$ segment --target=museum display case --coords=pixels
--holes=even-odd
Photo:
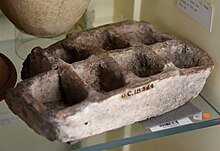
[[[56,142],[52,142],[37,134],[24,123],[19,117],[15,115],[9,110],[5,101],[0,101],[0,150],[20,150],[24,151],[28,150],[69,151],[87,151],[106,150],[122,146],[136,143],[157,138],[173,135],[194,130],[208,127],[220,124],[220,112],[218,107],[214,106],[212,101],[210,101],[204,92],[190,102],[190,106],[182,110],[179,116],[172,119],[166,118],[172,116],[181,110],[179,108],[171,112],[165,119],[155,118],[156,124],[150,124],[150,126],[146,126],[145,121],[136,123],[114,130],[106,132],[78,141],[66,143]],[[110,23],[132,19],[137,20],[141,20],[141,9],[146,4],[138,0],[130,0],[126,1],[126,9],[124,6],[125,1],[121,0],[93,0],[87,10],[87,11],[78,23],[74,25],[74,26],[70,32],[78,32],[109,23]],[[65,36],[65,34],[58,37],[48,38],[39,38],[22,33],[11,24],[2,13],[0,16],[0,52],[9,58],[14,65],[17,71],[17,82],[21,81],[20,75],[22,64],[24,60],[30,52],[31,49],[36,46],[46,47],[57,41],[62,40]],[[191,112],[191,106],[195,110]]]

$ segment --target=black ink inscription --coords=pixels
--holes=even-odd
[[[149,84],[149,85],[137,88],[124,93],[121,95],[121,98],[125,98],[133,96],[145,91],[152,89],[154,86],[153,84]]]

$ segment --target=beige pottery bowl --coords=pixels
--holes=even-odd
[[[2,11],[13,24],[19,29],[31,35],[39,37],[52,37],[57,36],[71,29],[76,22],[78,21],[85,11],[90,1],[91,0],[0,0],[0,7]]]

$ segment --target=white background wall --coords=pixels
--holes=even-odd
[[[210,32],[206,30],[200,25],[176,7],[177,0],[142,0],[142,11],[141,16],[142,20],[145,20],[150,22],[157,26],[161,29],[168,32],[172,33],[180,37],[187,39],[191,41],[207,52],[213,59],[215,64],[215,68],[208,81],[204,89],[203,93],[206,98],[211,101],[214,105],[220,109],[220,92],[219,94],[220,86],[220,78],[219,80],[220,74],[220,41],[219,43],[220,35],[220,0],[209,0],[214,8],[213,30]]]

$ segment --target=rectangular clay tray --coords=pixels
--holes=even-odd
[[[152,25],[146,22],[126,21],[117,23],[106,25],[79,33],[74,33],[70,34],[64,39],[44,49],[38,47],[34,48],[27,58],[23,63],[22,76],[23,81],[19,83],[15,88],[10,90],[7,95],[6,101],[10,109],[27,123],[37,133],[46,137],[50,140],[58,140],[64,142],[79,140],[90,136],[131,124],[135,122],[160,115],[175,109],[196,97],[202,89],[213,67],[213,63],[210,57],[203,51],[193,44],[189,42],[161,32]]]

